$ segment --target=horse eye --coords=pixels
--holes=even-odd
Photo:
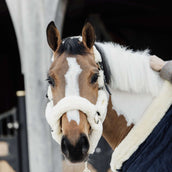
[[[52,77],[48,76],[47,80],[49,84],[53,86],[54,88],[55,84],[54,79]]]
[[[100,74],[96,73],[92,75],[94,76],[91,77],[91,84],[95,83],[95,81],[96,83],[99,76],[99,75]]]

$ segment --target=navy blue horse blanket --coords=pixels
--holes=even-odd
[[[172,106],[171,106],[163,118],[154,129],[153,131],[148,137],[139,147],[129,159],[123,163],[122,168],[117,171],[128,172],[172,172]]]

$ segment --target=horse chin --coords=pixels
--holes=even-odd
[[[76,158],[78,157],[74,158],[69,158],[65,157],[66,160],[73,164],[77,163],[86,162],[88,159],[88,153],[86,156],[80,159]]]

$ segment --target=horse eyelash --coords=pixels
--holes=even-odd
[[[52,85],[54,88],[55,84],[54,79],[51,77],[49,75],[47,79],[46,79],[50,85]]]
[[[47,94],[45,96],[48,100],[48,94]]]
[[[91,84],[95,83],[96,82],[97,82],[99,75],[100,74],[96,73],[92,75],[91,80]]]

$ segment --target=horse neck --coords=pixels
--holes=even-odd
[[[109,144],[113,150],[114,149],[115,149],[125,137],[127,135],[134,125],[132,124],[128,126],[127,127],[127,122],[124,116],[122,115],[118,116],[115,110],[113,110],[112,105],[111,96],[109,99],[107,114],[105,120],[103,124],[103,136]]]
[[[110,70],[104,74],[108,73],[110,76],[110,81],[109,87],[111,91],[112,95],[109,101],[108,108],[108,112],[105,120],[103,126],[104,128],[103,135],[109,143],[113,149],[122,141],[131,129],[143,116],[145,111],[149,106],[158,94],[162,86],[163,82],[158,73],[153,71],[150,67],[149,61],[150,55],[147,50],[142,52],[138,51],[134,52],[123,47],[122,46],[110,43],[96,43],[97,47],[103,52],[104,57],[104,61]]]

